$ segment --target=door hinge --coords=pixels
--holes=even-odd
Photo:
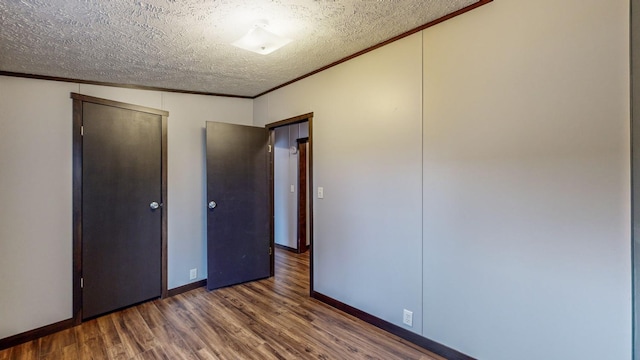
[[[272,151],[272,146],[270,145],[268,145],[268,152],[271,153]]]
[[[80,283],[82,289],[84,286],[84,280],[82,277]]]
[[[80,131],[81,129],[80,133],[81,131],[81,136],[85,135],[84,134],[84,128],[82,125]]]
[[[272,247],[269,247],[269,255],[272,255]]]

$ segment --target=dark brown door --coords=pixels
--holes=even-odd
[[[304,138],[302,139],[298,139],[298,176],[298,221],[297,226],[298,244],[297,248],[299,253],[303,253],[308,250],[307,239],[308,241],[307,230],[308,186],[308,158],[307,154],[308,138]]]
[[[271,273],[270,223],[268,175],[268,133],[266,129],[257,127],[211,122],[207,122],[206,127],[207,197],[207,259],[208,273],[207,286],[209,290],[268,277]]]
[[[153,298],[161,296],[161,214],[162,210],[161,185],[162,117],[158,115],[85,102],[82,111],[83,138],[82,161],[82,275],[83,279],[82,302],[82,315],[85,319]]]

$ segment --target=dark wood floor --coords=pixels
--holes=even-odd
[[[308,252],[300,255],[278,249],[276,253],[276,277],[209,292],[202,288],[162,300],[152,301],[86,322],[79,326],[11,348],[0,352],[0,360],[17,359],[233,359],[443,359],[416,346],[309,297],[308,267],[310,262]]]

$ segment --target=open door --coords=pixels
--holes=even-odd
[[[206,127],[207,208],[207,261],[208,273],[207,286],[209,290],[268,277],[271,275],[271,246],[269,196],[269,169],[268,132],[265,128],[213,122],[207,122]]]
[[[298,144],[298,190],[298,202],[297,245],[298,253],[305,253],[308,249],[308,178],[308,137],[297,140]]]

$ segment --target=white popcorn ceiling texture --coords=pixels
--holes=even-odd
[[[253,96],[474,3],[479,0],[144,0],[1,0],[0,5],[0,70],[4,71],[94,81],[243,96]],[[295,41],[269,55],[260,55],[236,48],[230,44],[245,34],[257,20],[268,20],[270,30]]]

